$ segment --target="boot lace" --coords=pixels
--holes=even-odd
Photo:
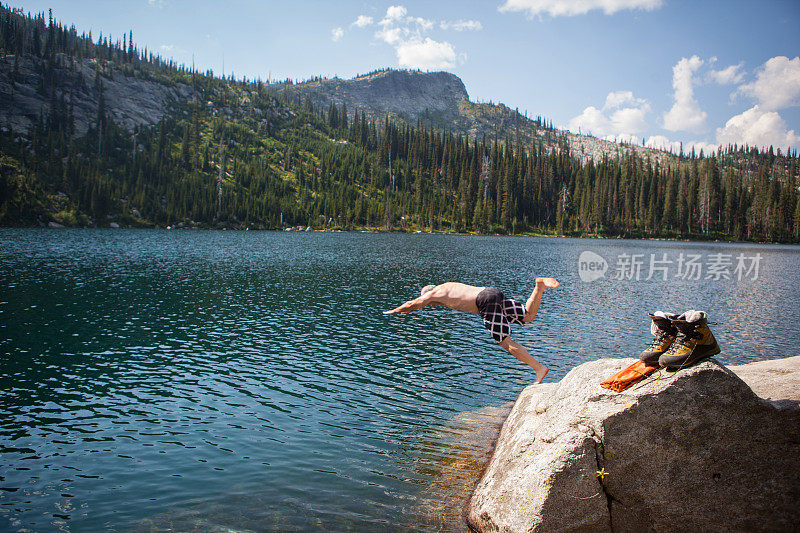
[[[649,348],[655,348],[659,347],[670,334],[665,330],[659,329],[654,338],[649,345]]]
[[[694,330],[684,332],[679,330],[675,340],[670,347],[666,353],[669,354],[673,354],[682,348],[693,338],[698,338],[703,336]]]

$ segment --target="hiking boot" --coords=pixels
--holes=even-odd
[[[641,353],[640,360],[649,366],[658,366],[659,362],[659,357],[669,349],[677,335],[678,331],[676,327],[672,325],[671,321],[677,318],[677,315],[665,313],[661,311],[658,311],[649,315],[652,320],[651,327],[651,334],[655,336],[648,348]]]
[[[690,310],[671,321],[673,326],[677,328],[677,337],[667,352],[659,357],[659,364],[670,370],[676,370],[690,366],[719,353],[720,349],[708,326],[708,317],[706,313],[701,311]]]

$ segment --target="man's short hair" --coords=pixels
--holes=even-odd
[[[437,286],[434,285],[427,285],[421,289],[421,295],[423,295],[428,292],[432,290]]]

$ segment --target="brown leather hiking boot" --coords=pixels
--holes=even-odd
[[[659,357],[668,350],[673,343],[677,335],[678,331],[676,327],[672,325],[671,320],[676,319],[677,315],[665,313],[661,311],[658,311],[649,315],[652,320],[651,327],[651,333],[655,336],[648,348],[640,354],[640,360],[649,366],[658,366],[659,362]]]
[[[676,370],[690,366],[721,352],[715,338],[708,327],[708,317],[706,312],[691,310],[670,321],[677,330],[677,337],[667,352],[659,357],[659,364],[670,370]]]

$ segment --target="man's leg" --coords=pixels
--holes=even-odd
[[[536,287],[526,303],[526,311],[525,318],[522,320],[526,323],[531,321],[535,318],[541,302],[541,298],[543,293],[546,288],[556,288],[559,286],[559,282],[553,278],[548,278],[540,277],[536,279]]]
[[[506,337],[503,341],[499,343],[501,347],[507,350],[509,353],[522,362],[529,365],[535,370],[537,377],[537,384],[542,382],[542,381],[549,371],[550,370],[532,357],[525,348],[510,337]]]

